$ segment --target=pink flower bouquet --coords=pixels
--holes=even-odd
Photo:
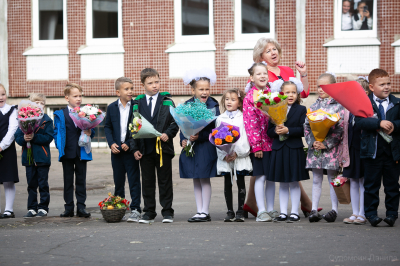
[[[70,116],[78,128],[82,129],[81,135],[78,142],[78,145],[85,148],[86,153],[90,154],[91,148],[91,138],[84,133],[83,130],[87,130],[95,128],[98,125],[103,121],[105,116],[103,112],[95,106],[89,104],[82,107],[76,107],[70,112]]]
[[[35,103],[28,100],[22,100],[18,106],[18,125],[21,131],[26,135],[33,134],[39,126],[40,122],[44,115],[42,107]],[[28,163],[31,164],[33,163],[33,156],[30,142],[27,142],[27,155]]]

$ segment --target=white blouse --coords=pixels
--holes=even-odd
[[[14,110],[12,114],[10,115],[9,120],[9,124],[7,132],[3,139],[1,140],[0,144],[0,148],[3,150],[7,149],[12,143],[15,140],[14,135],[18,128],[17,114],[17,110]],[[1,111],[3,115],[7,114],[11,108],[11,105],[5,104],[0,110]]]
[[[358,13],[356,15],[358,16],[359,20],[354,20],[354,17],[352,18],[353,22],[353,29],[356,30],[360,30],[362,26],[363,21],[359,18],[362,16]],[[367,20],[368,29],[371,30],[372,28],[372,22],[373,22],[372,18],[368,18],[364,17],[364,21],[366,18]]]
[[[352,17],[350,13],[349,12],[344,14],[342,12],[342,22],[341,29],[342,31],[351,30],[353,29],[352,22]]]

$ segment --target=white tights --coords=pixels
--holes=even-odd
[[[264,175],[260,176],[256,176],[255,184],[254,189],[256,200],[259,213],[266,210],[265,205],[265,199],[266,197],[267,208],[267,212],[268,212],[272,211],[274,206],[275,192],[275,182],[268,181]],[[264,183],[265,185],[265,190],[264,187]]]
[[[291,199],[292,207],[291,213],[298,214],[296,215],[300,214],[298,212],[300,201],[301,190],[300,189],[299,182],[292,182],[288,183],[280,183],[279,195],[280,203],[280,212],[287,215],[288,204],[289,196],[289,187],[290,189],[290,195]]]
[[[313,181],[312,202],[312,210],[318,210],[318,206],[321,195],[322,189],[323,173],[323,169],[312,169],[313,175]],[[330,183],[334,178],[336,171],[334,170],[327,170],[328,180],[330,189],[330,193],[332,205],[332,210],[335,210],[337,214],[338,212],[338,200],[335,192],[333,187]]]
[[[209,208],[211,197],[211,187],[210,178],[203,178],[199,179],[193,179],[194,189],[195,198],[197,207],[197,213],[204,213],[209,214]],[[205,217],[205,215],[204,214],[200,215],[197,214],[193,217]]]
[[[9,212],[13,212],[13,207],[16,191],[14,182],[5,182],[3,183],[5,195],[5,213],[8,214],[12,214]],[[0,213],[1,211],[1,206],[0,208]]]
[[[364,209],[364,178],[357,179],[353,178],[350,178],[350,194],[353,213],[353,214],[363,216],[365,216]],[[354,217],[354,219],[357,217],[352,216],[351,219]]]

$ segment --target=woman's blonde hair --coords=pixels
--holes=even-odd
[[[46,96],[44,94],[40,93],[30,93],[29,96],[29,100],[33,102],[40,101],[44,102],[45,104],[46,100]]]
[[[282,54],[282,50],[280,45],[278,41],[274,40],[276,39],[261,37],[257,42],[253,50],[253,61],[256,62],[262,62],[262,55],[265,50],[267,45],[270,44],[272,44],[277,48],[280,58]]]

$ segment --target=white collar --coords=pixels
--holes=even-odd
[[[235,117],[239,110],[233,111],[232,112],[227,110],[225,112],[228,117],[232,119],[235,118]]]
[[[121,101],[120,100],[119,98],[118,100],[118,106],[122,106],[123,107],[123,105]],[[129,108],[131,104],[131,101],[128,101],[126,106],[124,107],[125,109],[127,105]]]
[[[149,98],[152,97],[152,100],[154,100],[154,103],[157,99],[159,94],[159,91],[158,93],[152,96],[147,95],[146,93],[146,101],[149,101]]]
[[[1,108],[0,109],[0,110],[3,114],[4,115],[8,113],[11,108],[11,105],[8,105],[6,102],[5,105]]]
[[[238,117],[242,115],[242,113],[238,108],[236,111],[232,112],[227,111],[227,110],[223,113],[220,115],[228,118],[229,118],[229,114],[227,113],[231,113],[235,115],[235,117]]]
[[[376,96],[374,95],[376,94],[373,94],[373,98],[376,103],[379,98],[380,101],[381,99]],[[381,100],[388,100],[387,101],[388,104],[389,102],[389,97],[386,98]]]

